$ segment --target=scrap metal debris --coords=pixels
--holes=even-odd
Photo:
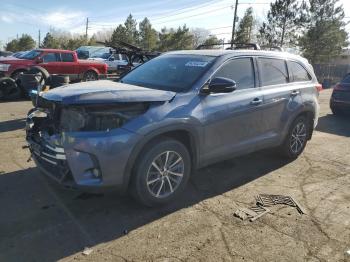
[[[82,253],[82,254],[87,256],[90,255],[93,251],[93,249],[91,248],[85,247]]]
[[[266,207],[270,207],[274,205],[278,205],[281,204],[291,206],[296,208],[300,214],[306,214],[306,212],[302,206],[293,198],[289,196],[277,195],[264,194],[260,194],[256,196],[256,206],[255,206],[248,208],[241,208],[237,209],[234,213],[234,217],[235,216],[243,220],[249,219],[252,222],[261,217],[270,211],[271,210]]]

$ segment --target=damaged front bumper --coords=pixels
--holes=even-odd
[[[127,184],[125,180],[129,177],[126,174],[127,165],[132,149],[141,136],[121,128],[112,130],[107,132],[64,132],[50,135],[43,131],[35,132],[31,119],[27,119],[27,138],[28,146],[32,156],[37,166],[43,173],[57,182],[67,188],[78,189],[88,192],[99,192],[109,190],[113,190],[125,192]]]

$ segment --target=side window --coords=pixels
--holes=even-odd
[[[235,81],[237,86],[237,89],[242,89],[253,88],[255,87],[255,83],[254,70],[252,60],[251,58],[237,58],[226,63],[216,72],[214,77],[223,77],[231,79]]]
[[[73,54],[69,53],[61,53],[61,56],[62,62],[74,62],[74,58]]]
[[[296,82],[307,81],[311,80],[311,76],[309,74],[305,69],[303,66],[296,62],[290,61],[288,61],[288,67],[293,77],[293,82]]]
[[[59,55],[55,53],[49,53],[45,54],[42,58],[44,63],[53,62],[61,61],[58,59]]]
[[[128,61],[127,60],[127,56],[124,54],[122,54],[122,60]]]
[[[275,85],[287,83],[288,81],[288,75],[285,61],[281,59],[265,58],[259,58],[258,61],[259,61],[260,75],[263,87],[264,86]]]

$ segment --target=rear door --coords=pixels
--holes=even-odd
[[[261,89],[264,97],[263,114],[264,121],[263,122],[263,128],[265,133],[272,139],[278,139],[284,126],[287,122],[292,114],[302,103],[300,88],[300,86],[291,83],[292,77],[289,73],[286,60],[278,58],[261,57],[257,58],[259,71]]]
[[[73,76],[78,74],[78,66],[76,62],[72,53],[61,53],[60,56],[61,56],[60,67],[59,69],[60,73],[61,74]]]
[[[46,52],[48,53],[44,53],[41,58],[42,58],[42,63],[40,63],[40,66],[44,68],[51,74],[60,74],[61,68],[60,69],[61,61],[60,63],[61,58],[60,57],[60,53],[54,52]]]
[[[204,97],[201,103],[205,121],[204,149],[203,159],[214,159],[226,157],[230,154],[255,145],[259,140],[262,133],[261,126],[262,117],[260,109],[263,99],[260,88],[256,86],[254,61],[252,57],[239,57],[231,60],[225,63],[212,77],[212,79],[216,77],[224,77],[229,78],[235,81],[237,85],[237,89],[231,93],[211,94]]]

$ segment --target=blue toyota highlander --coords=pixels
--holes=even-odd
[[[219,161],[266,148],[276,147],[285,157],[296,158],[301,154],[312,134],[318,118],[318,83],[311,65],[302,57],[280,52],[253,50],[197,50],[170,52],[153,59],[136,68],[116,82],[106,80],[80,83],[54,89],[41,95],[37,108],[30,111],[27,121],[27,139],[32,156],[39,168],[47,175],[65,186],[89,191],[111,189],[123,192],[129,190],[137,200],[148,206],[163,204],[172,200],[182,192],[193,170]]]

